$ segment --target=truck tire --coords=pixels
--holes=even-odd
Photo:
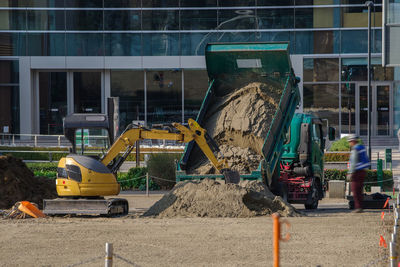
[[[287,202],[288,202],[288,189],[287,184],[280,182],[279,185],[279,196],[281,196],[281,198]]]
[[[315,178],[314,179],[314,183],[313,183],[311,191],[305,204],[305,209],[310,210],[317,209],[318,207],[320,197],[319,193],[320,191],[318,188],[319,183],[317,182]]]

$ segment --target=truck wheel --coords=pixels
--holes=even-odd
[[[284,201],[288,202],[288,189],[287,184],[283,183],[279,183],[279,196],[281,196],[283,200],[286,200]]]
[[[312,187],[312,190],[310,194],[309,198],[305,204],[305,209],[311,210],[312,209],[317,209],[318,207],[319,199],[320,199],[319,195],[319,191],[315,183],[314,183]]]

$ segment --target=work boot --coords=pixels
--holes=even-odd
[[[361,208],[359,208],[354,210],[353,209],[352,213],[362,213],[363,211],[363,209]]]

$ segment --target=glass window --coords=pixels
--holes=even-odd
[[[305,58],[303,61],[304,66],[303,69],[303,76],[304,82],[332,81],[339,81],[339,62],[338,58]]]
[[[365,3],[365,1],[363,0],[340,0],[340,4],[348,5],[351,4],[356,5],[354,4],[364,5]],[[374,0],[373,2],[376,4],[382,4],[382,0]]]
[[[56,10],[29,10],[28,13],[28,30],[65,30],[65,20],[64,11]]]
[[[299,8],[295,9],[295,28],[327,28],[340,27],[340,8],[321,7],[319,8]]]
[[[215,10],[181,10],[181,29],[184,30],[200,30],[215,29],[217,26],[217,11]]]
[[[208,43],[217,41],[219,33],[215,33],[209,32],[211,33],[182,33],[180,34],[181,44],[181,55],[193,55],[197,56],[198,55],[204,55],[205,51],[205,47]]]
[[[69,30],[103,30],[103,10],[66,10],[66,29]],[[85,0],[81,2],[86,2]]]
[[[256,0],[257,6],[294,6],[294,0]]]
[[[126,128],[132,121],[145,121],[144,104],[144,71],[120,70],[111,70],[111,96],[115,97],[119,97],[119,111],[120,129],[122,130]]]
[[[256,25],[256,21],[255,10],[219,10],[218,13],[218,28],[221,29],[255,29]]]
[[[341,77],[342,81],[366,81],[368,76],[367,75],[367,58],[342,58],[342,68]],[[381,81],[394,81],[394,68],[390,67],[381,67],[381,58],[375,58],[374,56],[371,60],[372,68],[372,80]]]
[[[254,42],[255,40],[255,33],[253,32],[221,32],[219,33],[218,42]]]
[[[143,0],[142,3],[143,7],[179,7],[179,0]]]
[[[339,116],[339,88],[338,84],[316,84],[314,85],[304,84],[303,89],[303,108],[304,112],[309,112],[316,115],[322,119],[328,119],[330,126],[337,128],[338,124]]]
[[[25,56],[26,54],[26,34],[24,33],[0,33],[0,56]]]
[[[202,103],[207,91],[208,87],[208,76],[206,70],[185,70],[184,73],[184,122],[187,122],[189,118],[196,119]]]
[[[28,56],[66,56],[65,49],[65,33],[29,33],[28,36]]]
[[[19,62],[16,60],[0,60],[0,84],[5,84],[18,83],[19,81]]]
[[[313,54],[314,52],[314,32],[306,31],[297,31],[299,32],[295,32],[295,53],[298,54]]]
[[[262,9],[256,11],[259,19],[257,22],[258,22],[258,28],[261,29],[277,29],[290,28],[294,28],[294,9]]]
[[[136,10],[105,10],[104,13],[104,26],[105,30],[140,30],[141,28],[141,12]]]
[[[141,0],[104,0],[104,7],[108,8],[113,7],[123,7],[136,8],[140,8],[141,6]]]
[[[0,85],[0,96],[1,94],[0,101],[0,132],[3,132],[4,126],[9,126],[9,133],[19,133],[19,86],[4,86]]]
[[[26,30],[26,11],[24,10],[0,10],[0,30]]]
[[[105,50],[106,56],[141,56],[141,34],[121,33],[112,33],[110,34],[105,34]]]
[[[367,8],[363,2],[362,6],[358,6],[342,7],[341,10],[342,23],[342,27],[346,28],[359,27],[368,27],[368,6]],[[376,7],[371,9],[371,27],[382,27],[382,7]]]
[[[217,0],[195,0],[197,1],[189,0],[181,0],[180,3],[181,7],[216,7],[217,5]]]
[[[67,113],[67,72],[39,72],[39,94],[40,116],[40,134],[63,134],[63,119]]]
[[[315,31],[314,34],[314,54],[322,54],[339,53],[339,49],[340,35],[339,31]]]
[[[87,8],[85,7],[92,8],[102,8],[103,6],[103,0],[92,0],[88,1],[76,0],[65,0],[65,6],[68,7],[78,7],[76,8],[82,7]]]
[[[143,43],[145,44],[143,47],[143,56],[170,56],[179,55],[179,34],[155,33],[151,34],[147,33],[143,33]]]
[[[239,6],[255,6],[255,0],[218,0],[218,6],[224,7]]]
[[[103,34],[99,33],[72,33],[66,35],[67,51],[67,56],[104,56],[103,38]]]
[[[342,30],[341,33],[341,47],[342,53],[367,53],[368,51],[368,35],[367,30]]]
[[[355,118],[355,84],[353,83],[343,83],[341,86],[341,133],[345,133],[347,134],[351,133],[355,133],[356,130],[355,125],[356,125]]]
[[[19,2],[21,2],[28,7],[64,7],[64,0],[26,0],[22,1]],[[14,2],[13,0],[12,2]]]
[[[152,124],[178,122],[182,122],[182,73],[178,70],[172,71],[146,71],[147,99],[147,121]]]
[[[372,36],[373,40],[372,49],[372,53],[382,53],[382,30],[372,30]]]
[[[175,10],[143,10],[142,13],[142,29],[145,30],[178,30],[179,28],[179,11]]]
[[[73,72],[74,97],[74,112],[79,113],[101,113],[101,72]]]

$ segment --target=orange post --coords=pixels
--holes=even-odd
[[[279,250],[280,232],[280,224],[279,220],[280,216],[278,213],[274,213],[273,215],[272,213],[273,223],[273,251],[274,263],[274,267],[279,267],[279,259],[280,261],[279,254]]]
[[[290,227],[290,223],[286,220],[282,220],[280,223],[280,217],[279,213],[274,213],[273,215],[272,213],[273,223],[273,251],[274,263],[274,267],[279,267],[280,261],[280,255],[279,242],[282,241],[288,241],[290,237],[289,233],[286,234],[285,238],[281,238],[281,223],[283,223],[286,225],[287,231]]]

